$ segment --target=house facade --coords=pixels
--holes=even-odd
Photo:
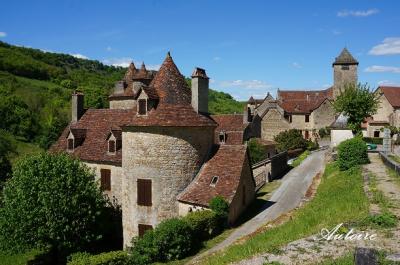
[[[142,236],[146,230],[151,229],[165,219],[187,214],[189,212],[208,208],[209,201],[216,195],[223,196],[230,205],[229,221],[233,223],[252,201],[255,194],[255,185],[250,166],[247,147],[244,143],[243,136],[246,125],[242,118],[234,134],[216,128],[223,126],[224,118],[218,123],[218,116],[209,116],[208,111],[208,78],[204,69],[196,68],[192,75],[192,88],[188,87],[184,78],[179,71],[169,53],[158,71],[148,71],[143,64],[139,70],[131,63],[123,80],[116,83],[113,93],[109,97],[110,109],[84,109],[84,95],[76,91],[72,96],[72,121],[49,151],[56,152],[66,152],[80,159],[94,170],[98,182],[101,188],[115,204],[121,206],[124,246],[129,246],[133,236]],[[225,138],[215,138],[224,133]],[[231,138],[236,140],[226,141]]]
[[[291,91],[278,89],[276,100],[269,94],[262,100],[250,98],[247,105],[247,110],[248,120],[261,125],[253,125],[253,128],[258,128],[258,133],[262,140],[272,141],[276,135],[283,131],[291,129],[296,129],[301,130],[304,138],[309,139],[318,139],[318,130],[322,128],[329,127],[335,120],[336,113],[333,107],[333,102],[340,93],[344,90],[347,85],[357,83],[357,74],[358,62],[350,53],[345,47],[332,64],[334,85],[329,88],[322,90],[297,90]]]

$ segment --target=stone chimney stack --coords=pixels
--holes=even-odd
[[[72,95],[72,108],[71,106],[72,114],[72,122],[74,123],[78,121],[84,113],[84,95],[83,93],[78,91],[74,91]]]
[[[208,113],[208,95],[209,83],[209,79],[204,69],[196,67],[193,72],[191,77],[192,77],[191,83],[192,101],[191,99],[192,106],[196,112],[201,113]]]

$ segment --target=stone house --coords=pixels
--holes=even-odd
[[[109,109],[84,109],[84,94],[75,91],[72,96],[72,121],[65,129],[59,139],[51,148],[50,152],[66,152],[81,159],[85,164],[94,169],[100,187],[122,210],[122,221],[124,246],[129,246],[133,236],[142,236],[146,230],[151,229],[165,219],[184,215],[191,211],[207,208],[210,199],[218,195],[222,196],[228,201],[230,209],[229,222],[233,223],[252,201],[255,195],[255,186],[244,138],[246,125],[241,117],[240,124],[229,129],[223,118],[208,115],[208,86],[209,80],[204,69],[196,68],[192,75],[192,85],[191,90],[187,85],[169,53],[158,71],[147,71],[144,64],[137,70],[132,62],[123,80],[117,82],[111,96]],[[219,138],[221,132],[225,133],[223,138]],[[216,131],[219,125],[223,129]],[[237,121],[237,117],[232,118]]]
[[[383,132],[380,130],[386,126],[392,125],[390,126],[400,127],[400,87],[379,86],[374,92],[377,96],[379,100],[379,105],[377,113],[368,118],[362,125],[363,129],[363,133],[365,137],[383,137]]]
[[[269,93],[265,99],[261,100],[250,98],[247,105],[248,122],[256,123],[252,125],[254,135],[258,135],[264,140],[273,140],[276,135],[283,131],[291,129],[300,129],[305,139],[318,139],[318,130],[325,127],[329,127],[335,120],[336,113],[333,107],[333,101],[345,88],[347,84],[357,84],[357,72],[358,62],[345,47],[332,64],[333,70],[334,83],[332,87],[322,90],[298,90],[290,91],[278,89],[276,100]]]

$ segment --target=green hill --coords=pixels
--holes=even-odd
[[[72,91],[76,89],[85,92],[85,108],[108,108],[107,98],[115,82],[123,77],[126,69],[119,67],[107,66],[98,61],[92,60],[79,59],[67,54],[63,54],[46,52],[36,49],[14,46],[0,41],[0,115],[3,120],[0,124],[0,128],[10,132],[18,141],[18,150],[35,150],[35,145],[46,150],[57,138],[70,119],[70,101]],[[210,89],[209,98],[210,111],[214,114],[241,113],[243,108],[243,104],[235,100],[228,94]]]

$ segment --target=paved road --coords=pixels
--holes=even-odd
[[[282,183],[278,189],[273,194],[270,200],[275,203],[273,204],[238,228],[227,238],[225,240],[209,250],[197,256],[188,263],[195,263],[204,256],[209,255],[230,245],[239,239],[254,232],[265,224],[294,209],[299,205],[305,194],[311,184],[314,177],[318,173],[323,171],[325,164],[324,162],[326,149],[314,152],[310,155],[297,167],[288,172],[282,179]]]

